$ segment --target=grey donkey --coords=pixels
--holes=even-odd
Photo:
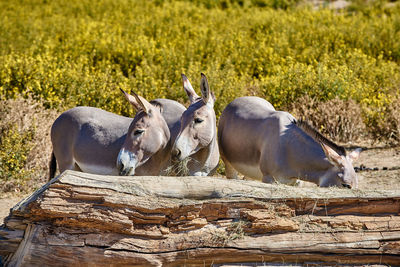
[[[53,178],[58,164],[60,172],[67,170],[72,170],[105,175],[158,175],[171,164],[171,149],[180,128],[180,117],[186,108],[182,105],[175,101],[166,99],[157,99],[149,102],[144,98],[133,93],[133,96],[121,90],[128,101],[138,111],[133,119],[92,107],[75,107],[61,114],[54,122],[51,129],[51,138],[53,146],[53,151],[50,166],[49,179]]]
[[[214,107],[215,99],[214,95],[210,90],[206,76],[202,72],[200,84],[201,97],[197,95],[186,76],[182,74],[183,85],[184,89],[190,100],[190,106],[183,113],[181,119],[181,127],[172,150],[173,157],[181,161],[190,158],[187,164],[189,171],[189,175],[200,176],[204,176],[213,175],[218,167],[219,159],[219,153],[217,141],[216,118]]]
[[[333,186],[357,188],[358,184],[358,178],[351,163],[359,156],[361,149],[357,149],[347,154],[344,148],[337,145],[323,136],[304,121],[298,121],[289,113],[276,110],[269,102],[261,98],[248,96],[235,99],[224,110],[220,118],[218,129],[218,140],[221,157],[225,164],[227,178],[237,178],[237,171],[247,177],[261,180],[269,184],[275,181],[287,184],[292,184],[298,179],[312,182],[322,187]]]

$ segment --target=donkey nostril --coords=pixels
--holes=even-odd
[[[175,148],[172,152],[173,156],[178,157],[180,156],[181,152],[179,149]]]
[[[124,164],[122,162],[118,162],[118,166],[117,167],[120,173],[122,172],[124,168]]]
[[[351,185],[343,183],[342,182],[342,186],[346,188],[351,189]]]
[[[119,163],[118,166],[119,175],[124,176],[126,175],[127,171],[123,163]]]

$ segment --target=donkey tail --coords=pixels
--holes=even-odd
[[[54,152],[52,152],[51,158],[49,166],[49,179],[50,181],[53,177],[54,178],[57,168],[57,164],[55,154],[54,156]]]

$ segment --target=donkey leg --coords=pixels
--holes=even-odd
[[[291,185],[292,186],[296,185],[297,181],[297,177],[293,177],[287,176],[289,177],[280,177],[279,179],[279,183],[287,185]]]
[[[199,171],[191,173],[190,172],[190,176],[206,176],[209,174],[206,172]]]
[[[271,184],[276,182],[276,180],[270,175],[268,174],[263,176],[262,181],[264,183],[269,183]]]
[[[225,165],[225,173],[227,178],[230,179],[239,179],[238,174],[238,173],[233,167],[227,160],[223,160],[223,161]]]
[[[72,158],[61,158],[59,161],[57,157],[58,165],[60,173],[64,172],[66,170],[70,170],[81,171],[81,170],[77,164],[76,164],[75,160],[71,157]]]
[[[74,168],[71,170],[80,171],[78,172],[83,172],[76,162],[74,164]]]
[[[82,171],[80,168],[72,158],[72,160],[60,159],[62,160],[57,160],[54,153],[52,153],[51,160],[49,168],[49,180],[50,180],[55,177],[56,170],[57,164],[58,162],[58,166],[60,173],[61,173],[66,170],[69,170]]]

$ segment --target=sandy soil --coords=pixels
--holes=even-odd
[[[27,195],[26,196],[22,195],[9,195],[3,198],[0,198],[0,225],[4,224],[3,223],[4,218],[8,216],[11,208],[15,205],[21,200],[25,198]]]
[[[384,190],[400,189],[400,147],[396,148],[377,148],[365,149],[361,154],[359,159],[354,163],[354,167],[359,167],[363,166],[370,169],[374,169],[376,170],[362,171],[358,172],[359,180],[359,189],[364,189],[371,190],[375,189]],[[17,196],[13,195],[9,195],[4,197],[0,197],[0,225],[3,224],[3,220],[9,213],[10,208],[11,208],[26,196],[20,195]],[[315,186],[311,184],[303,184],[303,186]]]
[[[359,189],[385,189],[389,190],[393,189],[400,189],[400,147],[396,148],[391,148],[387,149],[379,148],[368,149],[362,152],[359,159],[354,163],[354,167],[360,167],[362,164],[366,167],[371,169],[378,168],[378,170],[373,171],[364,171],[358,172],[359,180]]]

